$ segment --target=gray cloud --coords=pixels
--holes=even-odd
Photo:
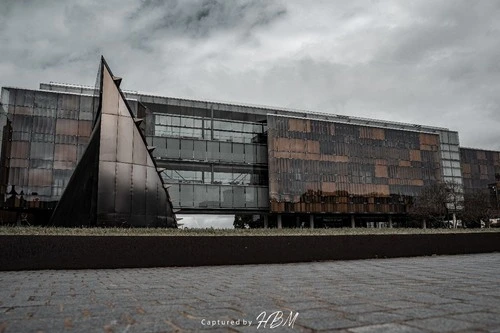
[[[291,107],[447,127],[460,131],[462,145],[499,149],[500,65],[500,5],[494,1],[469,2],[448,0],[408,2],[394,1],[352,1],[346,2],[312,1],[211,1],[207,0],[167,1],[98,0],[60,2],[52,0],[42,1],[1,1],[0,6],[0,42],[3,46],[0,61],[0,84],[35,88],[40,81],[53,81],[93,85],[99,54],[104,54],[115,72],[124,77],[124,88],[170,96],[231,101]]]

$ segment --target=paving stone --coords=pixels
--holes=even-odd
[[[268,315],[276,311],[299,313],[293,327],[279,327],[279,331],[302,332],[446,332],[500,332],[500,301],[498,287],[500,272],[500,253],[472,255],[345,261],[275,265],[261,265],[132,269],[0,272],[0,332],[58,332],[62,331],[81,332],[101,331],[108,332],[165,332],[209,330],[215,332],[256,331],[257,318],[264,310]],[[205,326],[200,323],[203,318],[214,320],[245,320],[253,322],[251,327]]]
[[[410,308],[394,309],[389,312],[402,315],[409,317],[407,318],[413,318],[417,319],[433,317],[448,315],[448,311],[437,308],[432,309],[428,307],[418,307],[416,308]]]
[[[346,318],[359,322],[373,324],[385,323],[402,321],[412,317],[406,316],[401,314],[397,314],[388,312],[371,312],[369,313],[346,314]]]
[[[297,321],[297,324],[314,330],[327,330],[340,329],[354,327],[360,325],[356,321],[347,319],[326,318],[322,318],[302,319]]]
[[[359,313],[374,312],[383,310],[388,308],[379,305],[367,303],[368,304],[360,304],[344,306],[339,306],[334,308],[335,310],[344,312],[349,313]]]
[[[495,313],[485,312],[473,312],[465,314],[460,314],[449,316],[449,318],[467,321],[475,323],[479,323],[486,326],[491,327],[496,327],[500,328],[500,315]]]
[[[433,332],[454,332],[464,330],[468,330],[480,328],[480,325],[473,323],[465,321],[444,317],[437,318],[433,318],[413,320],[404,322],[408,325],[429,330]]]
[[[402,324],[398,324],[388,323],[390,324],[373,325],[354,328],[348,330],[349,332],[360,333],[423,333],[427,331],[416,328],[407,326]]]

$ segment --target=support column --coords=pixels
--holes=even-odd
[[[311,229],[314,229],[314,216],[311,214],[309,218],[309,224]]]
[[[351,215],[351,227],[354,228],[355,228],[355,219],[354,215]]]
[[[457,224],[456,213],[453,213],[452,216],[453,224],[453,228],[457,229],[455,228],[457,228]]]
[[[392,217],[393,216],[389,215],[389,221],[388,219],[389,224],[389,228],[393,228],[392,221]]]
[[[422,228],[425,229],[426,229],[426,221],[424,218],[422,221]]]
[[[300,228],[301,227],[300,220],[300,216],[297,216],[296,219],[296,228]]]
[[[268,215],[263,215],[264,225],[264,229],[268,229],[269,225],[268,227]]]
[[[211,116],[211,123],[210,140],[212,140],[213,142],[214,138],[214,113],[213,106],[212,104],[210,108]]]
[[[282,229],[282,217],[281,215],[277,215],[277,227],[278,229]]]

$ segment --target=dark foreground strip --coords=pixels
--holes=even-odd
[[[500,251],[500,233],[461,233],[457,234],[388,235],[299,236],[6,236],[0,236],[0,270],[78,269],[115,268],[138,268],[155,267],[284,263],[318,261],[399,257],[456,254],[481,253]]]

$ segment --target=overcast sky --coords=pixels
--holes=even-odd
[[[444,127],[459,131],[462,146],[500,150],[500,1],[458,1],[399,1],[252,1],[212,0],[190,1],[161,1],[103,0],[56,1],[0,0],[0,86],[37,88],[39,83],[50,81],[94,85],[100,54],[104,55],[115,74],[124,77],[122,88],[166,96],[236,102],[286,107]]]

